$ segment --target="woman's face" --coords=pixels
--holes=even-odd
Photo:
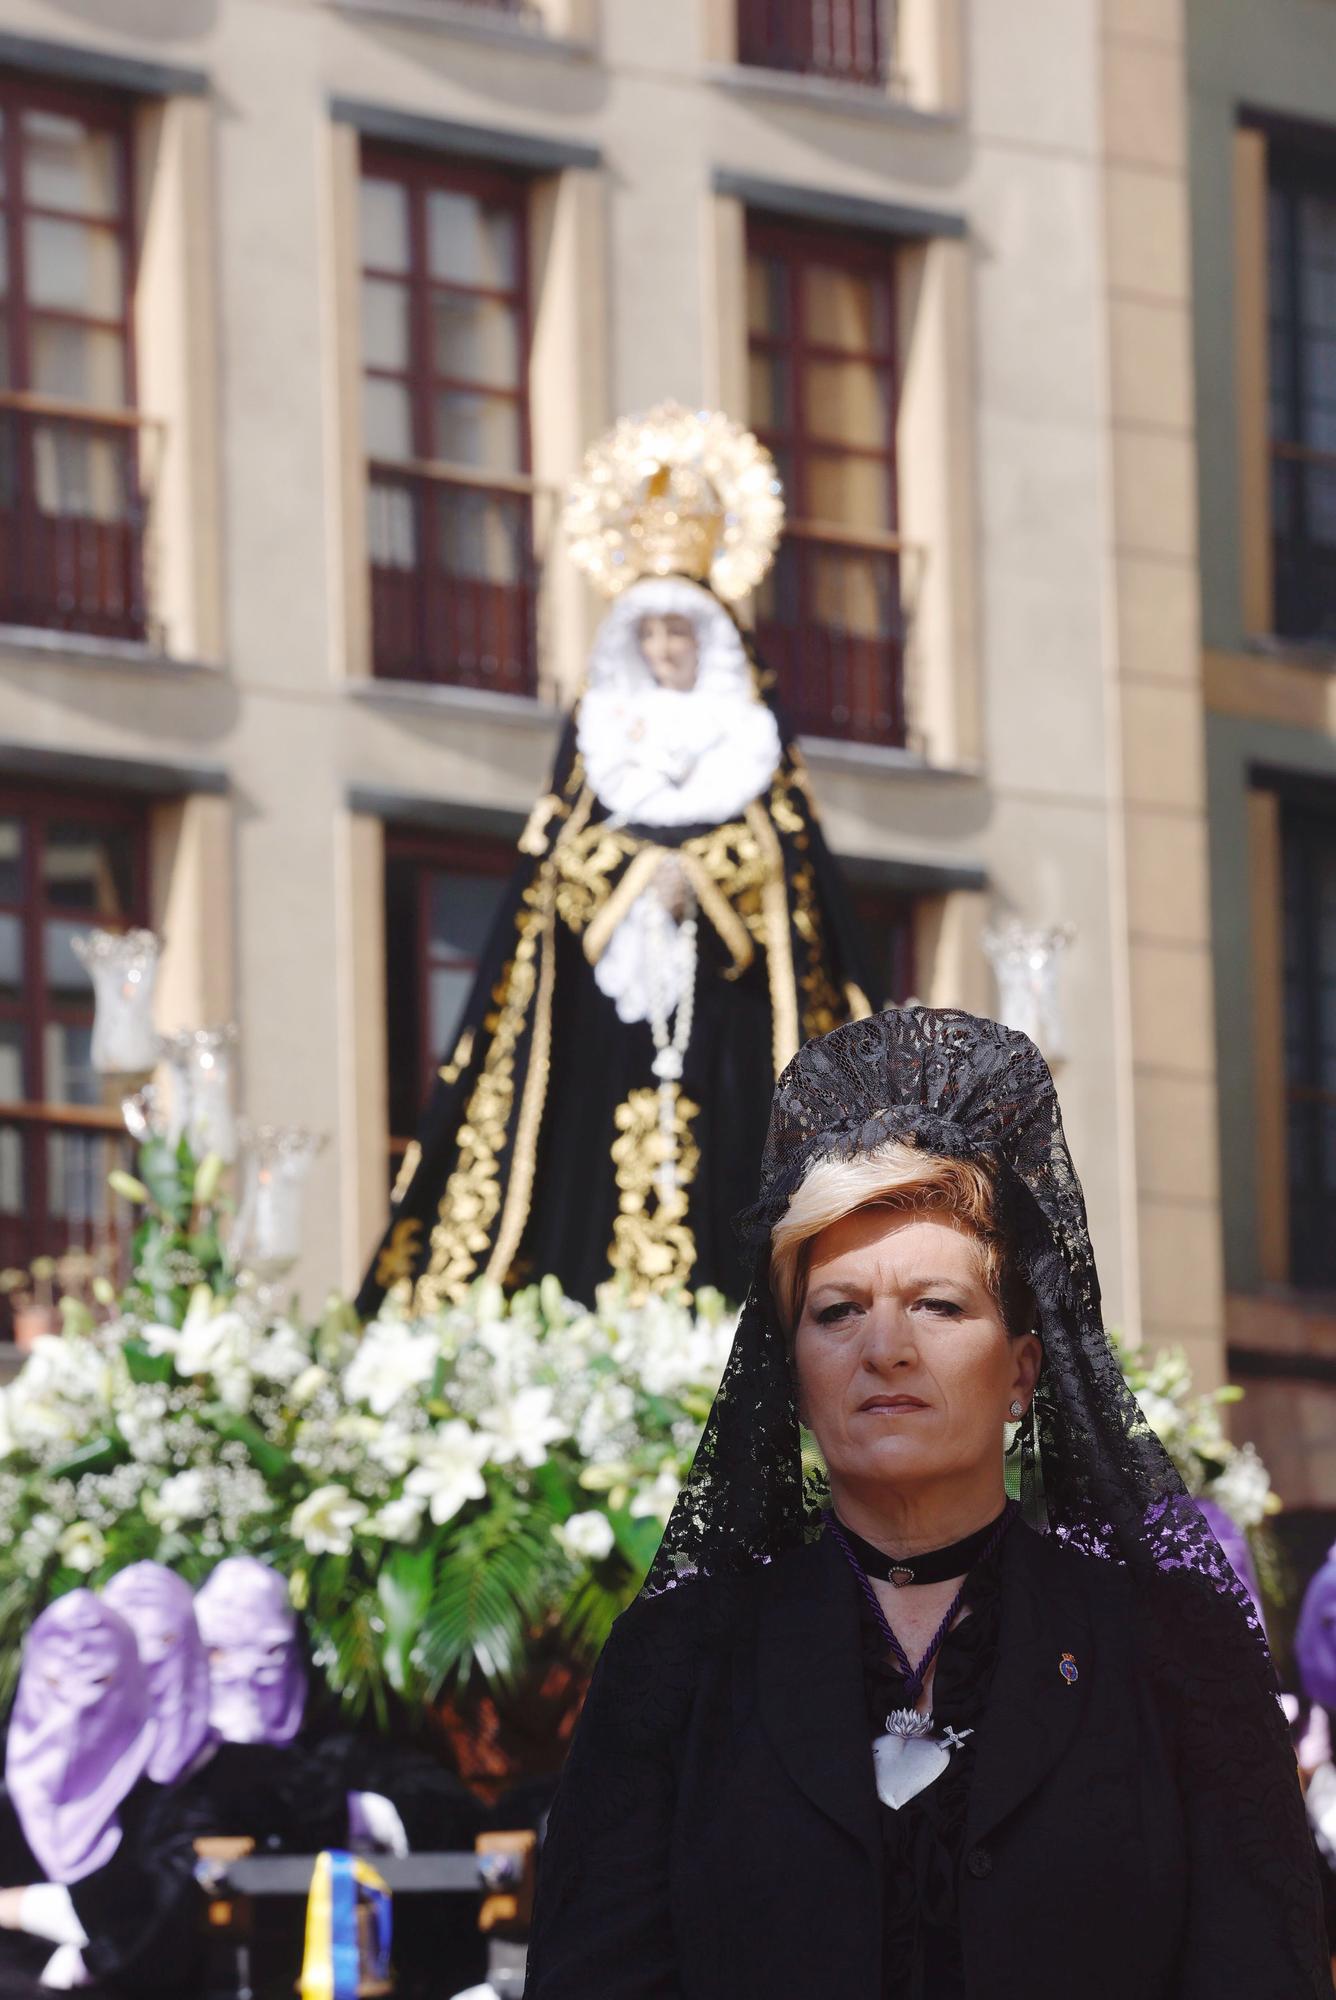
[[[814,1434],[835,1483],[911,1488],[1001,1474],[1003,1429],[1013,1398],[1028,1409],[1043,1353],[1034,1335],[1010,1338],[984,1282],[981,1244],[974,1232],[945,1215],[871,1208],[844,1217],[814,1239],[794,1352],[800,1413]]]
[[[659,685],[677,691],[689,691],[695,686],[698,662],[696,636],[692,621],[681,613],[661,616],[646,616],[639,621],[638,636],[641,651]]]

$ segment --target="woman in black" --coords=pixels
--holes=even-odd
[[[1046,1065],[1025,1037],[960,1013],[913,1009],[854,1024],[806,1047],[779,1081],[751,1230],[758,1270],[700,1450],[641,1597],[617,1623],[597,1669],[547,1831],[530,1959],[528,2000],[862,2000],[1290,2000],[1331,1991],[1298,1781],[1255,1612],[1123,1382],[1104,1335],[1084,1210]],[[1020,1504],[1005,1497],[1004,1440],[1011,1440]],[[800,1422],[828,1479],[803,1474]]]

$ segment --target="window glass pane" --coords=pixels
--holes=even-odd
[[[889,288],[885,283],[834,265],[808,265],[802,274],[803,336],[809,343],[862,351],[885,351],[889,346]]]
[[[369,559],[375,566],[416,569],[418,562],[418,518],[414,494],[406,485],[374,480],[368,485],[367,528]]]
[[[885,367],[863,362],[812,362],[803,371],[806,429],[810,437],[857,446],[889,448],[891,440],[889,380]]]
[[[101,1081],[92,1066],[91,1055],[92,1021],[84,1023],[47,1022],[43,1042],[44,1075],[43,1088],[45,1102],[96,1106],[102,1102]]]
[[[366,451],[371,458],[402,460],[413,457],[410,397],[407,388],[402,384],[369,377],[365,382],[363,407]]]
[[[30,205],[68,210],[90,216],[114,218],[120,209],[120,149],[114,133],[92,129],[75,117],[46,111],[26,110],[22,116],[25,198]]]
[[[516,213],[508,209],[487,205],[476,197],[454,191],[434,190],[427,197],[428,269],[432,278],[494,290],[514,290],[519,280],[519,231]]]
[[[463,959],[471,963],[480,956],[504,883],[503,876],[451,873],[433,873],[429,893],[429,950],[435,959]]]
[[[91,1004],[92,988],[87,971],[73,951],[73,938],[87,934],[87,922],[52,919],[43,925],[44,974],[49,996],[62,1004]]]
[[[4,151],[0,149],[0,200],[5,199],[8,193],[7,182],[7,165]],[[0,146],[2,146],[7,127],[7,120],[5,112],[0,111]]]
[[[452,576],[496,583],[515,583],[522,579],[526,566],[528,501],[518,496],[493,496],[480,491],[458,488],[442,490],[437,499],[438,559],[443,570]]]
[[[2,914],[0,918],[0,995],[10,999],[17,999],[23,994],[23,937],[20,917],[12,914]]]
[[[364,177],[360,185],[360,238],[362,263],[365,267],[406,274],[410,267],[408,190],[396,181]]]
[[[37,503],[41,511],[54,516],[112,522],[124,519],[132,508],[130,439],[122,433],[92,432],[73,424],[56,421],[32,430],[33,471]]]
[[[42,894],[48,905],[84,911],[108,921],[128,922],[133,914],[135,896],[134,841],[129,828],[88,825],[73,821],[54,821],[49,824],[44,845]]]
[[[514,309],[500,301],[456,295],[437,296],[432,305],[435,370],[440,375],[498,387],[518,387],[520,371],[519,329]]]
[[[9,1218],[24,1215],[28,1205],[25,1199],[23,1165],[23,1137],[19,1130],[13,1127],[0,1128],[0,1212]]]
[[[23,823],[15,818],[0,819],[0,903],[18,903],[22,894]]]
[[[473,467],[510,472],[522,470],[520,410],[513,401],[465,392],[448,391],[438,394],[435,401],[437,430],[436,447],[439,458]]]
[[[24,1057],[24,1036],[22,1024],[12,1020],[0,1021],[0,1101],[12,1104],[22,1102],[27,1096]]]
[[[390,281],[365,279],[362,286],[362,338],[364,363],[371,367],[406,371],[410,365],[409,342],[409,290],[407,285]]]
[[[124,308],[121,244],[110,230],[33,216],[25,224],[28,300],[31,307],[52,309],[112,320],[121,319]]]
[[[750,357],[749,378],[749,417],[752,424],[766,430],[786,427],[789,421],[788,389],[789,381],[789,365],[783,358],[754,352]]]
[[[788,267],[783,261],[754,254],[748,261],[748,311],[749,329],[753,334],[783,337],[788,334]]]
[[[84,402],[104,410],[126,406],[125,356],[123,338],[114,332],[43,319],[35,314],[30,323],[32,386],[36,392],[65,400]]]
[[[891,481],[887,467],[875,461],[854,459],[838,454],[813,454],[808,458],[805,514],[812,520],[869,532],[891,532],[894,527]]]

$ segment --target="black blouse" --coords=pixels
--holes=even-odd
[[[879,1801],[883,1882],[883,2000],[963,2000],[965,1989],[958,1915],[958,1884],[976,1736],[968,1736],[939,1777],[898,1810]],[[970,1614],[957,1622],[942,1644],[931,1688],[934,1730],[976,1731],[983,1717],[997,1654],[1000,1617],[999,1567],[995,1556],[971,1573],[964,1595]],[[874,1739],[884,1733],[887,1711],[909,1706],[903,1679],[887,1652],[885,1639],[870,1605],[859,1592],[863,1676],[870,1734]]]

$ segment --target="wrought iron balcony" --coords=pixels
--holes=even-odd
[[[50,628],[123,640],[145,640],[150,632],[147,547],[149,509],[145,457],[157,429],[134,412],[97,410],[21,392],[0,391],[0,622]]]
[[[526,695],[536,694],[538,681],[538,605],[541,571],[536,551],[535,507],[541,489],[529,478],[481,472],[455,465],[374,461],[369,468],[368,523],[373,669],[375,676]]]
[[[781,707],[790,726],[800,733],[892,747],[906,747],[912,736],[906,689],[908,620],[906,589],[918,551],[894,535],[860,535],[829,524],[791,522],[758,604],[756,635],[761,657],[776,676]]]
[[[893,0],[737,0],[737,58],[741,64],[884,88],[892,75],[895,38]]]

